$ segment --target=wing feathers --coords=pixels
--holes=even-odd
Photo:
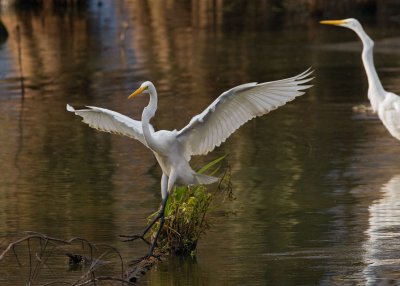
[[[263,115],[283,105],[297,97],[305,93],[301,91],[309,88],[313,85],[302,85],[313,79],[308,76],[313,72],[309,69],[298,75],[290,78],[264,83],[250,83],[237,86],[223,93],[208,107],[200,114],[192,118],[188,125],[178,132],[177,136],[185,148],[185,154],[188,159],[193,155],[199,155],[208,153],[225,141],[233,132],[246,122],[257,116]]]
[[[96,107],[92,106],[88,106],[84,109],[76,109],[71,106],[67,104],[67,111],[72,112],[81,117],[83,122],[87,124],[91,127],[98,130],[117,134],[130,137],[138,140],[142,143],[147,146],[147,144],[144,138],[142,128],[141,121],[134,120],[126,116],[114,111],[103,108]]]

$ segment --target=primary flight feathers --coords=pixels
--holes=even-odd
[[[303,94],[302,90],[309,88],[312,85],[301,85],[313,79],[307,77],[313,72],[309,69],[304,72],[296,76],[281,80],[257,84],[258,83],[249,83],[237,86],[223,93],[209,106],[201,113],[193,117],[187,126],[178,132],[177,138],[185,144],[186,148],[187,156],[196,155],[204,155],[211,151],[222,143],[236,130],[242,125],[253,118],[267,113]]]
[[[143,135],[142,126],[141,121],[135,120],[131,118],[114,111],[108,109],[92,106],[88,106],[84,109],[79,109],[77,110],[71,106],[72,105],[67,104],[67,111],[73,112],[77,115],[83,117],[82,121],[87,124],[91,127],[101,131],[113,133],[133,138],[138,140],[142,143],[147,146],[146,142]]]

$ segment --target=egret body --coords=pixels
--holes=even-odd
[[[385,91],[381,83],[375,68],[373,58],[373,51],[374,43],[364,30],[360,23],[355,18],[348,18],[350,19],[338,20],[327,20],[319,22],[322,24],[334,25],[348,28],[354,31],[361,40],[363,45],[362,58],[363,64],[367,75],[369,88],[368,89],[368,95],[373,111],[378,114],[379,117],[382,122],[391,135],[400,141],[400,97],[394,93]]]
[[[142,112],[142,120],[138,121],[111,110],[92,106],[82,109],[75,109],[67,104],[67,110],[83,118],[83,122],[98,130],[124,135],[138,140],[145,146],[152,151],[162,170],[161,187],[162,204],[159,213],[140,235],[130,236],[130,240],[142,238],[159,218],[160,226],[150,248],[148,255],[152,255],[158,237],[164,222],[164,210],[169,195],[175,184],[186,185],[211,184],[217,182],[218,178],[197,173],[190,167],[189,162],[192,155],[204,155],[211,151],[222,143],[243,124],[254,117],[263,115],[305,93],[302,91],[312,86],[304,84],[311,80],[310,75],[312,71],[308,70],[296,76],[281,80],[262,83],[248,83],[237,86],[223,93],[201,113],[193,117],[187,126],[180,130],[169,131],[165,130],[155,131],[150,122],[157,109],[157,94],[155,86],[149,81],[145,82],[127,98],[131,99],[140,94],[148,94],[150,98],[149,103]]]

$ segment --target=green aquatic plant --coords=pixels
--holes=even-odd
[[[198,241],[203,233],[209,228],[209,223],[207,213],[212,209],[211,204],[214,199],[218,196],[228,196],[232,199],[232,190],[230,180],[230,169],[227,167],[224,172],[221,172],[221,164],[225,156],[222,156],[207,164],[198,170],[198,173],[205,173],[212,176],[222,173],[218,185],[213,192],[208,191],[207,187],[203,185],[182,187],[176,187],[169,197],[165,210],[165,222],[159,237],[157,248],[161,251],[168,251],[177,254],[194,254]],[[151,234],[153,238],[159,227],[158,222],[152,229]],[[151,221],[158,212],[154,212],[148,219]]]

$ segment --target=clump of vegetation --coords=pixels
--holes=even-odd
[[[219,184],[215,191],[209,192],[206,186],[201,185],[197,186],[179,187],[175,187],[174,191],[170,194],[165,210],[165,223],[158,239],[158,249],[162,251],[168,251],[177,254],[189,254],[193,255],[199,239],[204,232],[208,229],[209,225],[207,214],[210,210],[212,201],[218,196],[225,196],[232,198],[232,190],[230,180],[230,171],[227,167],[224,172],[220,172],[221,166],[221,161],[226,157],[223,156],[207,164],[198,171],[200,173],[206,173],[210,175],[222,174]],[[159,222],[153,226],[151,233],[154,236],[159,226]],[[156,212],[147,219],[151,220],[159,212]]]

